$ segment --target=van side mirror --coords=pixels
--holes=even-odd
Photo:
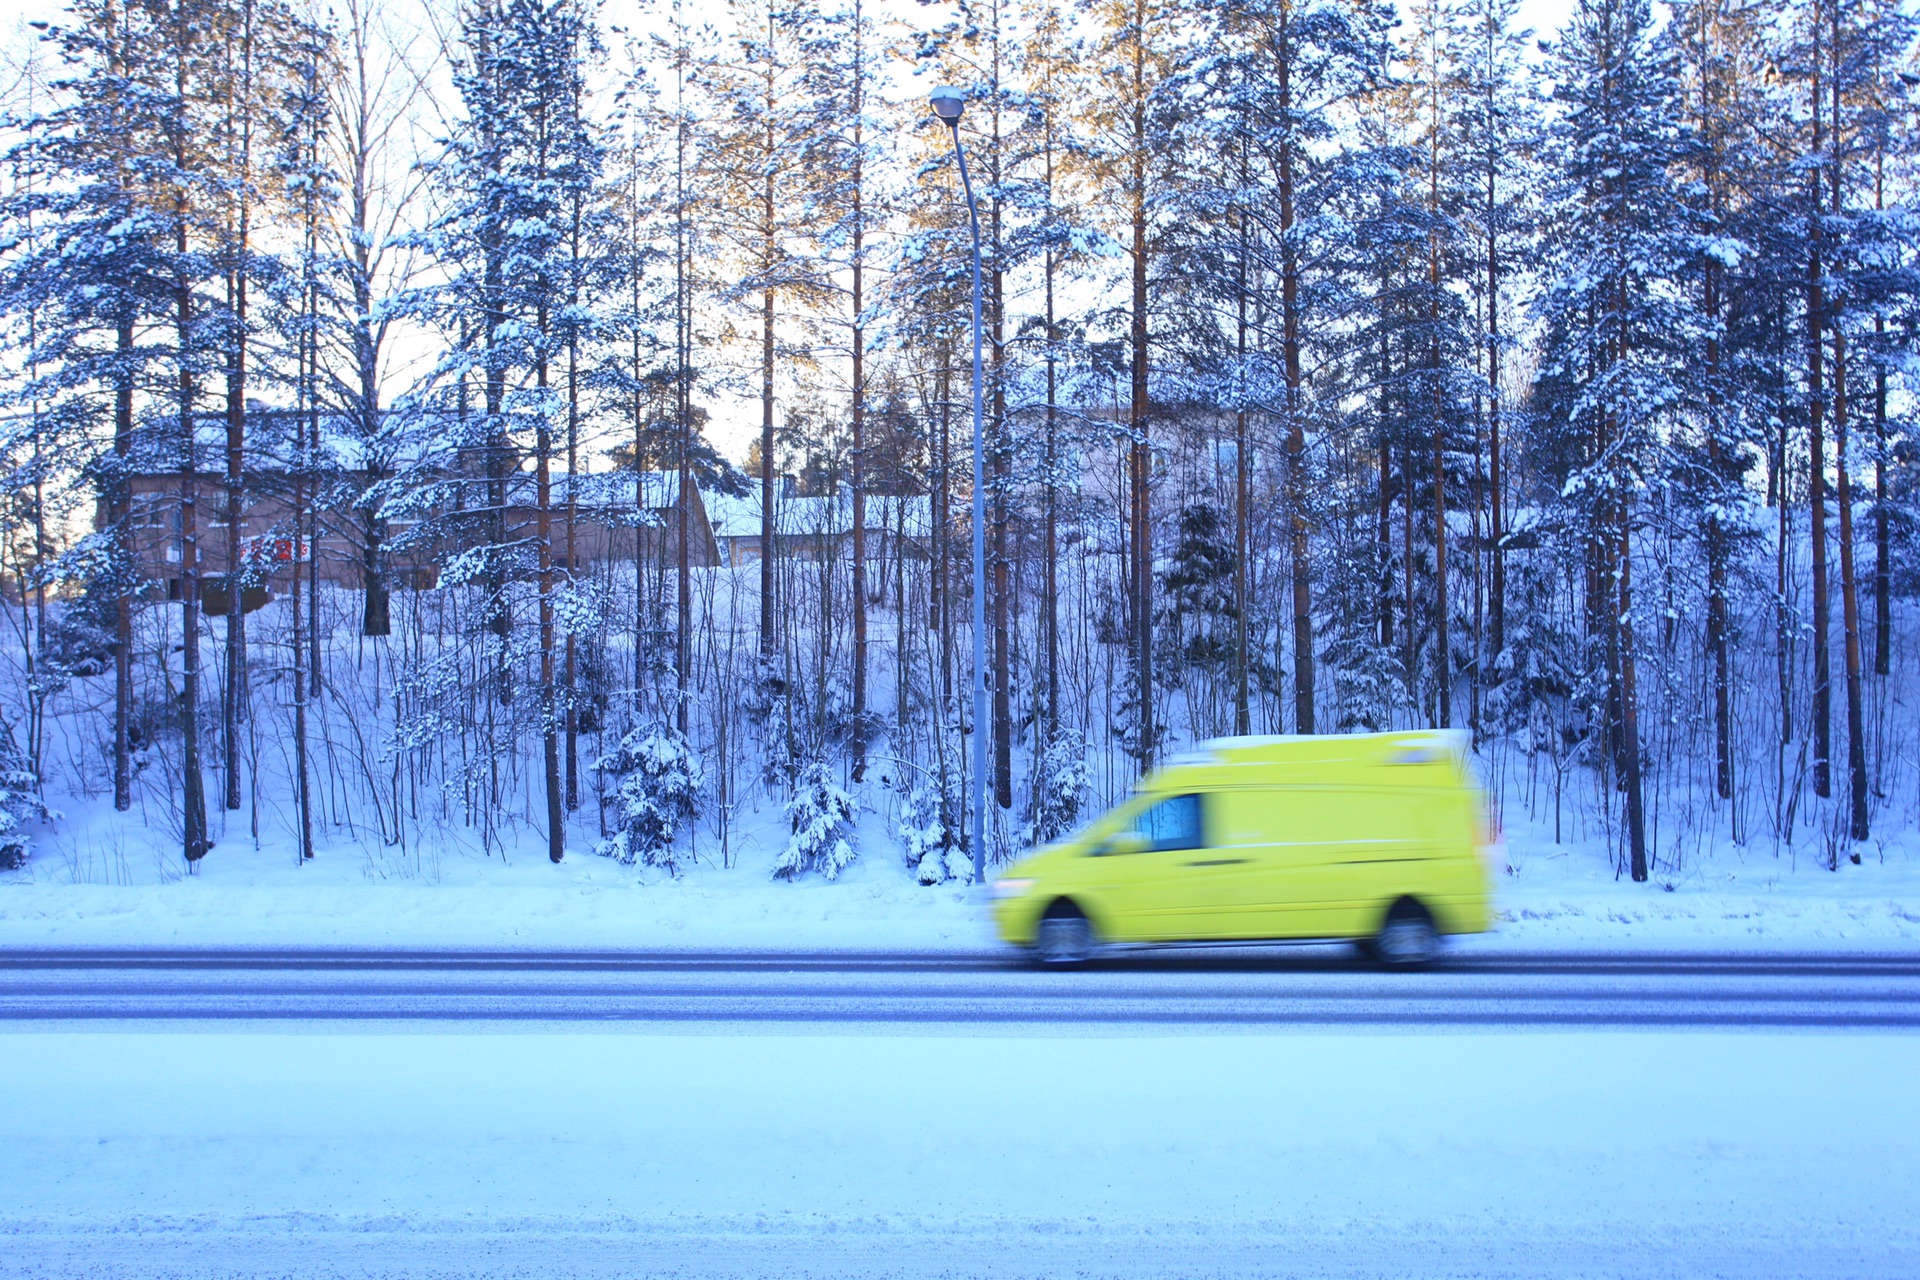
[[[1102,855],[1120,855],[1144,853],[1151,850],[1151,842],[1144,834],[1136,830],[1125,830],[1116,833],[1108,839],[1102,851]]]

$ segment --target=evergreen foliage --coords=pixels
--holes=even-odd
[[[677,870],[681,860],[675,844],[700,818],[707,780],[706,763],[681,733],[670,725],[654,724],[628,731],[615,750],[600,760],[596,767],[604,774],[617,779],[613,800],[615,833],[597,846],[598,852],[619,861]]]

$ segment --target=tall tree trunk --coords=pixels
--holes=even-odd
[[[226,382],[225,516],[226,630],[226,671],[222,742],[225,809],[233,812],[241,808],[239,736],[247,692],[246,629],[243,603],[242,536],[248,321],[248,286],[250,267],[252,80],[253,0],[242,0],[242,63],[238,105],[239,149],[236,174],[237,225],[233,230],[232,255],[228,267],[232,331]]]
[[[224,509],[225,529],[226,661],[222,753],[225,808],[231,811],[241,808],[239,737],[244,708],[247,672],[241,528],[244,511],[244,469],[247,287],[245,266],[237,266],[233,286],[233,320],[237,330],[232,339],[226,383]],[[240,237],[243,259],[246,234],[244,212]]]
[[[691,512],[694,484],[691,459],[693,433],[690,380],[691,323],[687,279],[690,234],[685,218],[684,165],[682,160],[678,179],[676,241],[676,356],[675,387],[679,464],[677,504],[678,538],[676,597],[677,642],[676,655],[677,728],[683,736],[690,732],[692,647]],[[683,123],[681,149],[685,147]]]
[[[537,421],[535,445],[535,494],[540,702],[544,784],[545,788],[549,861],[560,863],[565,852],[564,795],[561,783],[559,752],[560,728],[557,713],[553,595],[555,580],[552,550],[551,427],[543,408]],[[541,352],[536,368],[536,384],[543,394],[550,380],[545,344],[547,319],[543,305],[539,319]]]
[[[1852,485],[1849,473],[1848,440],[1847,351],[1844,331],[1837,323],[1834,327],[1834,421],[1836,452],[1836,495],[1841,566],[1843,645],[1847,715],[1849,796],[1849,833],[1852,841],[1865,841],[1869,837],[1868,786],[1864,732],[1863,673],[1859,602],[1853,536]],[[1861,858],[1856,848],[1850,859],[1857,864]]]
[[[128,580],[115,583],[114,642],[114,808],[122,813],[131,809],[131,752],[130,745],[132,690],[132,593],[137,582],[136,551],[131,525],[131,459],[134,401],[132,372],[134,325],[130,302],[124,304],[116,329],[114,440],[114,468],[110,491],[110,512],[121,565]]]
[[[774,560],[776,550],[774,442],[774,294],[770,287],[763,291],[761,348],[762,400],[761,445],[761,536],[759,644],[761,654],[770,655],[775,651]],[[764,210],[771,226],[772,209],[771,184]]]
[[[1497,214],[1495,172],[1490,166],[1487,176],[1487,230],[1486,251],[1489,412],[1488,453],[1490,581],[1488,601],[1489,647],[1496,663],[1505,648],[1506,632],[1505,611],[1506,593],[1503,425],[1502,408],[1499,253],[1495,221]]]
[[[632,463],[635,479],[635,519],[643,520],[647,511],[647,490],[648,460],[645,445],[646,406],[640,329],[636,326],[632,332],[628,356],[632,393]],[[647,616],[646,611],[646,531],[643,525],[635,524],[632,563],[634,581],[632,714],[637,721],[642,711],[642,692],[645,682]],[[636,272],[630,278],[630,301],[636,315],[641,314],[640,274]]]
[[[852,672],[852,776],[856,782],[864,779],[867,748],[868,603],[865,487],[865,400],[863,256],[864,243],[862,173],[863,130],[861,125],[863,64],[857,58],[853,83],[854,155],[852,178],[853,223],[851,240],[852,310],[851,339],[852,380],[850,486],[852,561],[851,569],[853,637]]]
[[[1717,328],[1720,312],[1719,263],[1711,259],[1706,263],[1703,307],[1710,330],[1706,345],[1708,415],[1706,449],[1710,490],[1704,525],[1707,590],[1706,644],[1713,673],[1716,795],[1723,801],[1733,796],[1730,644],[1727,590],[1728,552],[1725,533],[1719,515],[1719,497],[1725,465],[1720,443],[1720,395],[1721,351]]]
[[[1776,506],[1775,603],[1774,615],[1777,694],[1779,706],[1779,742],[1784,747],[1793,741],[1792,621],[1789,605],[1788,549],[1790,532],[1790,520],[1788,500],[1788,451],[1787,428],[1783,420],[1780,426],[1774,468],[1777,491]]]
[[[1446,449],[1447,407],[1442,385],[1443,357],[1440,340],[1440,302],[1441,276],[1438,232],[1430,229],[1428,237],[1429,339],[1429,367],[1431,404],[1433,415],[1433,452],[1435,579],[1435,685],[1438,727],[1451,728],[1453,672],[1452,667],[1448,557]],[[1438,137],[1439,127],[1436,79],[1433,127],[1430,134],[1429,191],[1432,217],[1439,217],[1438,182]]]
[[[1874,405],[1874,518],[1875,564],[1874,576],[1875,620],[1874,673],[1882,677],[1890,674],[1891,634],[1891,535],[1886,457],[1888,447],[1886,425],[1887,381],[1884,363],[1876,359]],[[1875,317],[1876,347],[1884,349],[1885,317]]]
[[[1055,305],[1056,255],[1050,246],[1046,252],[1044,272],[1046,340],[1046,373],[1045,472],[1043,488],[1042,609],[1041,623],[1044,631],[1046,686],[1045,723],[1049,742],[1058,729],[1059,714],[1058,535],[1058,498],[1057,347],[1058,336]],[[1051,149],[1047,156],[1049,193],[1053,182]]]
[[[1812,585],[1813,701],[1813,776],[1815,793],[1822,798],[1831,796],[1831,712],[1829,592],[1826,524],[1823,356],[1826,309],[1820,178],[1817,173],[1810,178],[1807,331],[1809,434],[1808,470]],[[1814,111],[1813,154],[1823,155],[1824,138],[1818,70],[1814,70]]]
[[[494,549],[484,581],[487,598],[483,613],[488,630],[497,638],[496,697],[504,705],[513,697],[508,639],[511,627],[507,581],[499,552],[507,538],[508,463],[510,450],[502,417],[505,389],[505,357],[498,337],[506,322],[504,252],[500,242],[502,203],[498,182],[490,185],[482,234],[484,399],[487,418],[485,461],[487,477],[489,541]],[[490,79],[498,76],[492,57],[492,34],[488,25],[500,17],[490,2],[479,30],[480,68]],[[497,121],[485,115],[479,122],[484,156],[494,155]]]
[[[313,478],[304,451],[296,446],[293,473],[293,549],[291,555],[290,627],[289,635],[293,672],[294,748],[294,783],[300,859],[302,863],[314,857],[309,726],[307,652],[303,634],[302,579],[307,560],[304,544],[309,532],[309,488]],[[312,323],[317,313],[317,291],[313,268],[317,253],[312,203],[309,197],[306,275],[302,297],[304,325],[299,345],[300,370],[299,409],[303,417],[317,420],[318,346]],[[301,423],[295,423],[295,441],[302,441]]]
[[[1234,732],[1243,735],[1251,734],[1249,637],[1248,633],[1251,487],[1250,481],[1248,413],[1243,390],[1235,407],[1234,432],[1234,538]],[[1245,380],[1248,349],[1248,260],[1250,253],[1248,218],[1243,210],[1236,215],[1239,250],[1236,263],[1236,379]],[[1241,151],[1241,179],[1247,178],[1244,145]]]
[[[1147,188],[1148,135],[1146,114],[1145,35],[1144,5],[1136,0],[1133,45],[1132,150],[1130,164],[1132,241],[1131,360],[1129,419],[1134,632],[1140,763],[1143,770],[1152,766],[1157,740],[1154,711],[1152,539],[1151,518],[1151,452],[1149,440],[1149,362]]]
[[[997,195],[990,203],[992,254],[990,339],[992,347],[993,379],[991,437],[991,468],[992,700],[993,785],[995,802],[1003,811],[1012,807],[1011,758],[1011,704],[1010,599],[1012,588],[1008,530],[1011,477],[1011,443],[1005,390],[1006,384],[1005,300],[1000,235],[1001,206]],[[997,145],[992,170],[998,172]]]
[[[180,482],[180,557],[182,620],[182,690],[181,697],[183,854],[193,869],[210,847],[200,750],[199,717],[200,690],[198,520],[197,473],[193,415],[194,381],[192,366],[194,345],[191,282],[184,273],[188,249],[187,214],[183,203],[177,210],[176,252],[182,261],[175,284],[176,328],[179,351],[178,391],[179,405],[179,436],[182,455]],[[184,80],[184,68],[177,74]]]
[[[1649,862],[1645,836],[1645,825],[1637,701],[1637,670],[1632,612],[1630,506],[1624,495],[1617,499],[1619,510],[1619,545],[1617,566],[1618,612],[1611,631],[1618,636],[1620,716],[1622,744],[1621,764],[1627,799],[1627,834],[1629,842],[1631,879],[1640,883],[1649,879]]]
[[[577,524],[578,520],[577,490],[579,426],[578,341],[576,331],[570,330],[568,341],[567,389],[568,399],[567,450],[567,483],[564,520],[567,580],[571,583],[577,580],[578,566]],[[575,636],[570,628],[564,640],[563,683],[565,706],[564,792],[566,810],[572,812],[579,807],[578,738],[579,719],[576,695],[577,659]],[[577,260],[578,217],[575,213],[575,255]]]
[[[1444,439],[1437,434],[1434,451],[1435,587],[1435,689],[1437,722],[1440,728],[1451,728],[1453,674],[1450,635],[1447,518]]]
[[[1301,326],[1298,255],[1293,236],[1295,224],[1295,144],[1291,137],[1282,142],[1279,191],[1282,268],[1282,333],[1287,423],[1286,441],[1296,733],[1315,733],[1315,684],[1307,502],[1305,426],[1302,401]],[[1284,18],[1276,45],[1279,54],[1280,112],[1283,118],[1292,114],[1290,16]]]
[[[360,81],[354,100],[355,119],[349,120],[351,172],[349,199],[349,245],[353,299],[353,360],[357,381],[356,409],[362,441],[374,442],[378,437],[380,423],[379,346],[372,317],[374,251],[379,242],[372,207],[375,179],[371,173],[378,128],[371,117],[375,91],[369,89],[364,10],[356,4],[348,13],[354,48],[351,72]],[[376,506],[363,506],[361,513],[363,544],[362,567],[363,604],[362,635],[382,638],[391,634],[390,588],[386,559],[387,524]],[[364,482],[372,484],[383,478],[369,456]]]
[[[1875,608],[1874,673],[1880,676],[1890,675],[1891,629],[1891,537],[1887,469],[1886,463],[1888,443],[1886,429],[1887,388],[1885,343],[1886,325],[1884,314],[1875,316],[1874,468]],[[1884,152],[1882,148],[1875,155],[1875,210],[1880,213],[1885,209]]]
[[[1414,555],[1414,511],[1416,499],[1414,457],[1411,439],[1405,439],[1402,446],[1400,476],[1402,528],[1402,575],[1405,645],[1403,665],[1410,716],[1420,713],[1419,680],[1419,629],[1416,623],[1417,613],[1416,582]]]
[[[1392,368],[1391,338],[1386,315],[1391,282],[1383,271],[1379,287],[1380,359],[1381,363],[1378,402],[1377,544],[1379,587],[1377,614],[1378,639],[1383,652],[1394,647],[1394,556],[1391,520],[1393,489],[1391,402]],[[1408,629],[1411,634],[1411,619],[1409,615]]]
[[[938,639],[940,674],[939,695],[942,706],[947,706],[953,695],[952,670],[951,593],[949,576],[951,565],[951,373],[952,347],[943,343],[938,349],[935,383],[939,425],[936,445],[937,481],[930,505],[933,509],[934,529],[933,561],[930,567],[930,592],[934,626]],[[944,741],[945,721],[943,712],[940,741]]]

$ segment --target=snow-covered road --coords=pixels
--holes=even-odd
[[[0,956],[0,1276],[11,1280],[557,1276],[802,1278],[1249,1277],[1911,1277],[1920,1273],[1919,956],[1459,955],[1429,974],[1377,974],[1325,951],[1126,956],[1086,973],[1033,973],[987,955],[164,953]]]
[[[1920,954],[1539,952],[1456,955],[1424,973],[1382,972],[1337,949],[1191,950],[1125,953],[1078,972],[1038,971],[1003,953],[503,952],[240,951],[0,952],[0,1020],[454,1020],[559,1022],[957,1024],[1203,1026],[1207,1025],[1658,1026],[1920,1028]]]

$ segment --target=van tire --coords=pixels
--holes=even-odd
[[[1387,911],[1379,930],[1370,941],[1368,948],[1375,960],[1386,967],[1402,969],[1420,968],[1429,964],[1439,955],[1441,939],[1430,912],[1414,898],[1401,898]]]
[[[1069,967],[1082,964],[1093,957],[1098,948],[1098,937],[1091,923],[1077,905],[1070,900],[1062,899],[1050,904],[1035,930],[1034,957],[1043,965],[1051,967]]]

